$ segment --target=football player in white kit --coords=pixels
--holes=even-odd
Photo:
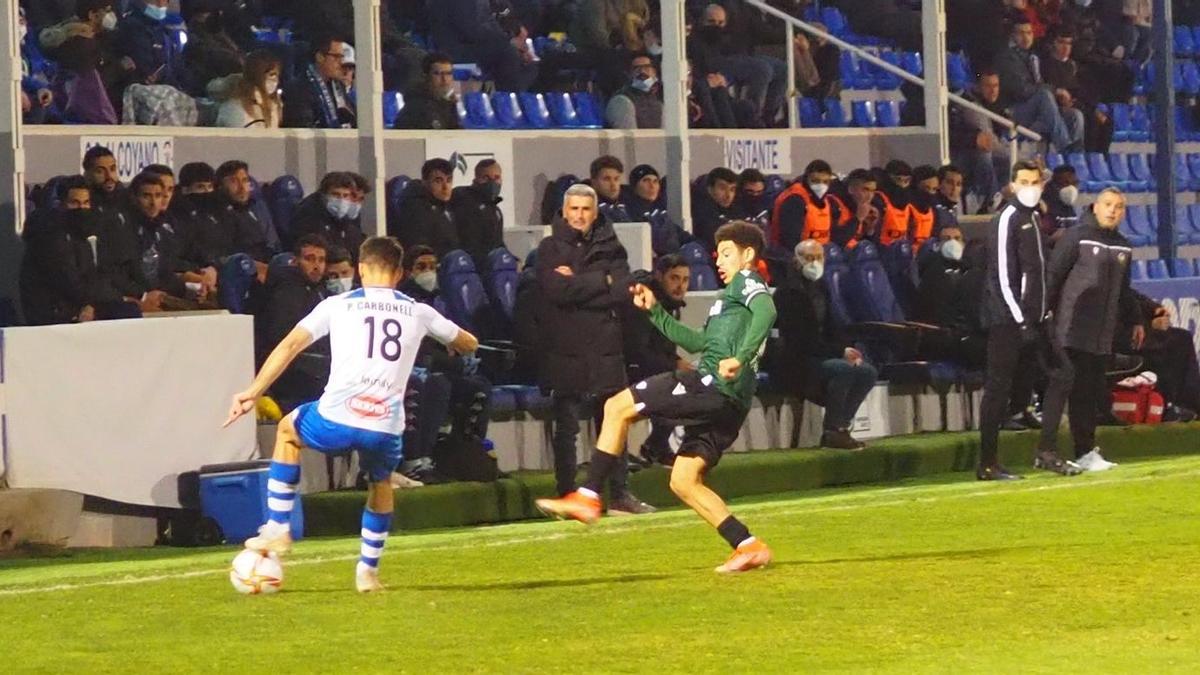
[[[364,287],[325,299],[286,336],[270,355],[250,387],[234,396],[226,426],[255,409],[256,402],[297,356],[316,340],[329,335],[332,360],[328,384],[319,400],[300,406],[280,422],[268,478],[268,521],[245,544],[246,548],[283,554],[291,550],[290,518],[300,474],[300,450],[302,445],[327,454],[356,449],[369,480],[368,500],[363,512],[361,555],[356,567],[356,588],[361,592],[381,590],[377,566],[390,528],[394,496],[389,477],[401,459],[405,414],[403,405],[406,386],[422,339],[429,334],[456,353],[471,353],[479,346],[475,337],[427,306],[395,290],[402,276],[403,247],[392,237],[373,237],[362,243],[357,267]]]

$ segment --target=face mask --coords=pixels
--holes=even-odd
[[[279,89],[280,81],[278,77],[274,77],[270,78],[267,78],[264,83],[264,86],[268,94],[273,94],[277,93]]]
[[[802,275],[807,279],[814,282],[822,278],[824,269],[823,262],[814,261],[803,264],[801,268]]]
[[[1070,185],[1059,190],[1059,195],[1060,199],[1065,205],[1074,206],[1078,198],[1079,194],[1078,186]]]
[[[88,209],[68,209],[66,213],[66,220],[68,227],[78,233],[89,233],[92,229],[92,212]]]
[[[361,213],[362,207],[361,203],[354,202],[350,202],[350,207],[346,217],[351,220],[357,219]]]
[[[663,52],[663,47],[659,44],[650,44],[652,45],[647,45],[646,49],[649,54],[653,56],[660,56]]]
[[[964,249],[964,245],[960,240],[950,239],[941,243],[940,248],[942,256],[948,260],[955,261],[961,260]]]
[[[353,202],[345,199],[330,198],[326,197],[326,206],[328,213],[336,219],[345,219],[349,216]]]
[[[109,12],[103,17],[101,25],[103,30],[107,31],[111,31],[116,28],[118,21],[116,14],[112,12]]]
[[[414,282],[427,292],[431,293],[437,290],[438,284],[437,273],[433,271],[425,271],[414,275]]]
[[[823,198],[828,191],[829,187],[827,184],[821,183],[810,183],[809,187],[815,198],[819,200]]]
[[[351,291],[353,286],[353,277],[334,277],[326,280],[325,285],[327,290],[334,295],[338,295]]]
[[[146,5],[144,9],[144,14],[153,20],[158,21],[163,21],[167,15],[167,7],[160,7],[153,5]]]
[[[500,183],[489,181],[482,185],[485,195],[491,200],[497,199],[500,195],[502,187]]]
[[[1038,204],[1042,196],[1043,190],[1040,186],[1025,186],[1017,189],[1016,194],[1018,201],[1024,206],[1028,208],[1035,208]]]
[[[1091,6],[1093,0],[1075,0],[1077,5],[1082,8],[1087,8]]]
[[[633,79],[632,86],[636,89],[643,92],[650,92],[657,82],[657,79],[653,77],[642,79]]]

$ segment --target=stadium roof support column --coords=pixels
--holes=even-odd
[[[945,0],[923,0],[922,5],[922,26],[923,36],[924,94],[926,131],[937,136],[939,162],[944,165],[950,161],[948,138],[949,134],[948,105],[949,105],[947,79]]]
[[[682,224],[687,231],[692,232],[690,217],[690,144],[687,108],[687,62],[685,52],[685,14],[682,2],[663,2],[661,11],[663,53],[661,66],[664,92],[664,108],[663,125],[666,136],[667,165],[664,175],[670,175],[667,195],[671,219]]]
[[[372,186],[372,192],[366,202],[363,216],[364,230],[368,236],[386,234],[386,166],[384,151],[382,103],[383,85],[381,43],[381,0],[354,0],[355,49],[357,60],[356,79],[359,162],[359,170]]]
[[[1176,100],[1173,77],[1175,63],[1173,51],[1172,4],[1169,0],[1154,0],[1153,10],[1152,43],[1154,47],[1153,57],[1155,69],[1152,100],[1158,111],[1153,120],[1156,143],[1155,177],[1157,182],[1158,236],[1159,256],[1164,259],[1176,258],[1176,226],[1175,222],[1176,188],[1175,146],[1176,140],[1175,108]]]
[[[4,84],[0,89],[0,154],[0,298],[16,299],[21,252],[20,234],[24,216],[24,159],[21,103],[21,61],[18,37],[18,0],[0,0],[3,11],[0,17],[0,40],[6,47],[7,58],[0,59],[0,79]]]

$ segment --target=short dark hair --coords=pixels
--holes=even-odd
[[[921,165],[913,169],[913,182],[917,183],[934,178],[940,178],[937,169],[930,165]]]
[[[454,61],[449,55],[441,52],[430,52],[423,58],[421,63],[422,73],[428,76],[434,65],[441,63],[445,63],[453,65]]]
[[[352,190],[356,188],[356,183],[348,172],[335,171],[325,175],[320,182],[319,189],[320,193],[326,193],[335,188],[342,188]]]
[[[406,272],[411,271],[420,257],[427,255],[432,255],[436,256],[436,251],[432,248],[426,245],[418,244],[405,251],[404,262],[404,269]]]
[[[814,173],[833,173],[832,167],[826,160],[817,159],[810,162],[805,169],[804,175],[808,175]]]
[[[454,167],[448,160],[440,158],[434,158],[426,161],[421,168],[421,177],[423,181],[429,180],[434,172],[438,172],[452,177],[454,172]]]
[[[1011,180],[1015,181],[1018,177],[1018,173],[1022,171],[1036,171],[1040,175],[1043,169],[1042,165],[1038,161],[1032,160],[1021,160],[1013,164],[1011,175]]]
[[[474,174],[477,179],[482,173],[482,172],[494,166],[500,165],[498,161],[492,158],[486,158],[477,163],[474,169]]]
[[[715,243],[719,244],[725,241],[732,241],[738,248],[743,249],[749,248],[755,251],[756,260],[764,253],[765,243],[762,227],[745,221],[735,220],[726,223],[718,228],[714,236]]]
[[[404,248],[397,238],[386,237],[371,237],[364,241],[360,248],[359,263],[379,267],[386,271],[401,271],[404,258]]]
[[[329,243],[321,234],[311,233],[300,237],[295,243],[294,248],[294,252],[298,257],[304,248],[308,247],[315,248],[319,248],[328,252],[329,248]]]
[[[334,42],[343,42],[339,37],[329,34],[316,37],[311,43],[311,56],[315,59],[316,54],[326,54]]]
[[[603,155],[592,161],[589,168],[589,176],[594,179],[598,177],[601,171],[608,169],[612,169],[624,174],[624,166],[620,159],[611,155]]]
[[[246,162],[239,160],[230,160],[221,164],[217,169],[215,173],[215,181],[220,183],[226,178],[235,174],[239,171],[245,171],[249,174],[249,168]]]
[[[712,188],[718,181],[736,184],[738,183],[738,176],[731,169],[724,167],[717,167],[708,173],[706,179],[706,186]]]
[[[332,245],[327,248],[326,263],[327,265],[339,264],[345,262],[352,262],[352,258],[348,249],[344,247],[336,245]]]
[[[630,68],[632,68],[633,60],[641,58],[646,58],[650,60],[651,66],[657,69],[658,65],[654,57],[649,52],[642,50],[644,51],[637,51],[633,52],[629,55],[627,63],[628,63]]]
[[[61,201],[66,199],[70,191],[75,190],[86,190],[90,191],[90,187],[83,176],[69,176],[59,182],[56,187],[56,192],[55,196]]]
[[[89,170],[96,160],[103,157],[115,157],[114,153],[107,147],[101,145],[97,145],[90,148],[84,155],[82,162],[82,166],[84,170]]]
[[[175,177],[174,171],[168,166],[161,164],[153,164],[146,166],[143,170],[143,172],[150,173],[160,176],[168,176]]]
[[[143,171],[135,176],[130,183],[128,190],[130,195],[136,198],[143,187],[147,185],[157,185],[162,186],[159,174]]]
[[[890,175],[910,176],[914,173],[912,167],[907,163],[901,160],[895,159],[888,162],[885,166],[885,171]]]
[[[1024,13],[1014,11],[1009,14],[1009,19],[1011,23],[1010,31],[1014,28],[1021,25],[1032,24],[1032,20]]]
[[[759,169],[749,168],[742,171],[743,172],[739,175],[738,184],[739,188],[748,183],[760,182],[765,184],[766,180],[766,177]]]
[[[985,77],[999,77],[998,71],[994,67],[988,66],[984,66],[980,71],[977,77],[977,81],[981,80]]]
[[[194,162],[183,165],[180,170],[178,176],[178,182],[182,185],[187,186],[202,182],[216,182],[215,175],[215,171],[211,165],[203,162]]]
[[[859,168],[851,171],[846,177],[845,182],[848,186],[855,183],[877,182],[876,176],[872,174],[871,170],[863,168]]]
[[[96,11],[100,11],[106,8],[111,8],[114,4],[114,0],[76,0],[75,11],[75,15],[78,19],[86,21],[89,17],[89,14]]]
[[[661,274],[665,273],[670,270],[679,267],[687,267],[688,263],[681,255],[673,253],[660,256],[655,262],[655,271]]]
[[[1052,171],[1052,177],[1057,177],[1062,175],[1071,174],[1073,175],[1077,173],[1075,167],[1069,164],[1061,164]]]
[[[957,174],[961,176],[965,175],[961,168],[951,162],[942,166],[938,169],[937,174],[939,181],[945,180],[946,177],[950,174]]]

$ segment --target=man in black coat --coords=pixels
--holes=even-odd
[[[662,181],[656,169],[648,164],[642,164],[635,167],[629,174],[629,181],[624,199],[627,214],[632,222],[648,222],[651,228],[652,248],[656,257],[678,252],[682,245],[692,241],[692,235],[671,220],[666,203],[662,196]]]
[[[320,235],[330,245],[339,246],[349,251],[354,258],[366,237],[361,228],[361,205],[354,199],[356,184],[353,175],[347,172],[332,172],[324,176],[317,192],[307,196],[298,204],[290,222],[291,237],[301,238],[307,235]]]
[[[474,167],[474,180],[470,185],[454,188],[452,194],[451,209],[461,248],[469,253],[475,261],[477,271],[484,272],[488,255],[492,250],[504,246],[503,235],[503,214],[499,207],[502,198],[500,194],[502,187],[502,168],[495,159],[484,159]]]
[[[597,194],[590,186],[576,184],[565,192],[561,217],[554,222],[552,234],[542,240],[538,247],[536,267],[542,302],[539,324],[544,350],[541,366],[541,384],[553,394],[555,475],[558,494],[566,495],[575,489],[577,445],[580,417],[585,414],[599,418],[598,402],[626,386],[625,365],[619,313],[631,301],[629,289],[632,282],[627,255],[612,226],[599,215]],[[642,513],[654,510],[636,499],[628,490],[626,465],[623,461],[609,482],[609,512]]]
[[[202,286],[191,294],[183,275],[190,270],[184,259],[184,252],[189,243],[167,220],[164,187],[156,174],[146,171],[135,177],[130,185],[127,218],[134,234],[135,247],[132,253],[140,263],[140,271],[147,291],[157,291],[162,293],[163,308],[171,310],[196,309],[196,303],[188,300],[189,295],[202,301],[207,300]]]
[[[1171,313],[1162,304],[1134,290],[1133,294],[1139,304],[1142,321],[1147,328],[1144,341],[1140,349],[1134,349],[1132,345],[1133,326],[1127,324],[1117,329],[1114,348],[1117,353],[1136,353],[1145,359],[1144,368],[1158,374],[1156,389],[1163,395],[1165,402],[1163,421],[1193,421],[1200,407],[1200,370],[1193,335],[1188,329],[1171,326]]]
[[[43,325],[138,317],[142,315],[136,303],[125,300],[120,293],[100,275],[97,266],[98,250],[109,242],[103,241],[90,205],[90,192],[82,177],[75,177],[61,188],[61,205],[36,226],[27,228],[19,282],[22,304],[27,322],[32,325]]]
[[[421,172],[421,181],[411,181],[405,189],[395,213],[388,213],[388,235],[399,239],[405,248],[423,245],[432,248],[439,258],[461,246],[451,207],[451,200],[453,192],[453,168],[448,160],[436,158],[424,162]]]
[[[744,215],[736,200],[738,179],[738,175],[726,167],[718,167],[710,172],[705,179],[703,190],[693,190],[692,206],[693,233],[696,239],[704,243],[710,251],[715,251],[715,242],[714,237],[717,229],[726,222],[741,219]]]
[[[438,53],[431,53],[423,59],[422,68],[425,78],[424,86],[411,92],[405,99],[405,104],[395,124],[396,129],[456,130],[461,128],[457,110],[457,100],[454,90],[453,63],[449,56]]]
[[[1132,327],[1132,348],[1140,349],[1145,338],[1145,330],[1139,306],[1130,286],[1131,243],[1116,229],[1125,214],[1126,199],[1117,188],[1107,188],[1099,194],[1090,212],[1057,243],[1047,269],[1047,296],[1053,311],[1053,341],[1057,356],[1057,366],[1052,372],[1043,407],[1043,427],[1040,442],[1041,452],[1056,450],[1058,429],[1065,404],[1070,401],[1069,419],[1077,464],[1086,471],[1105,471],[1117,465],[1104,459],[1095,443],[1096,414],[1102,397],[1109,395],[1105,374],[1116,328],[1123,323]]]
[[[828,291],[823,280],[825,250],[817,240],[807,239],[797,245],[792,267],[775,295],[778,312],[778,324],[782,345],[779,364],[794,394],[825,405],[821,446],[840,449],[857,450],[866,446],[849,435],[855,414],[877,381],[878,372],[850,342],[833,320]]]

